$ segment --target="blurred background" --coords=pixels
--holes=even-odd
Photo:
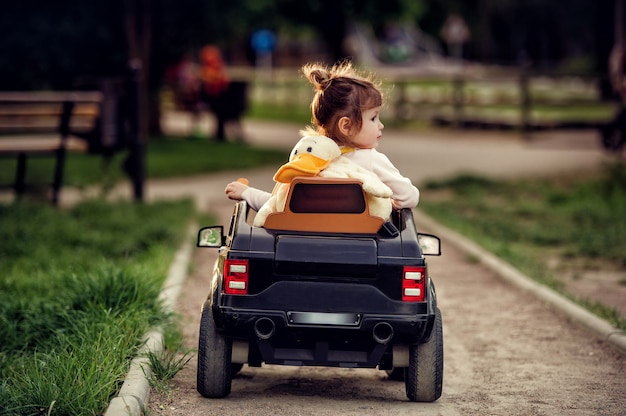
[[[571,0],[566,3],[547,0],[233,0],[93,0],[89,2],[70,0],[47,2],[27,0],[5,3],[0,18],[0,91],[99,89],[103,80],[126,76],[132,63],[141,65],[141,99],[146,130],[151,136],[162,133],[163,110],[191,110],[179,92],[181,62],[201,66],[201,50],[209,44],[219,48],[230,81],[245,83],[246,111],[253,116],[273,107],[275,116],[308,122],[308,107],[312,91],[297,71],[307,61],[335,62],[344,58],[375,72],[388,88],[388,123],[456,124],[521,128],[598,127],[614,118],[621,99],[610,82],[608,62],[611,51],[622,42],[621,19],[615,17],[622,0]]]

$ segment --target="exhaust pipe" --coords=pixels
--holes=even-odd
[[[275,323],[270,319],[265,317],[257,320],[254,325],[254,330],[257,337],[262,340],[266,340],[270,338],[274,335],[275,329]]]
[[[385,345],[392,339],[394,334],[392,326],[386,322],[378,322],[374,327],[372,332],[373,338],[377,343]]]

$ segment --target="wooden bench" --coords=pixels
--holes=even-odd
[[[77,91],[75,92],[0,92],[0,157],[16,157],[17,161],[14,188],[17,197],[21,197],[26,188],[25,181],[28,156],[53,156],[56,160],[53,174],[52,191],[52,204],[58,204],[60,191],[63,181],[65,159],[67,151],[78,152],[88,152],[89,144],[85,137],[96,129],[103,102],[103,94],[98,91]]]

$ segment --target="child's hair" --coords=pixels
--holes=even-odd
[[[330,68],[318,63],[305,64],[302,68],[302,72],[315,88],[316,93],[311,103],[312,121],[315,126],[317,134],[324,135],[334,140],[340,145],[350,145],[349,140],[340,130],[338,126],[339,119],[345,116],[351,120],[353,126],[360,129],[362,125],[362,112],[375,107],[381,106],[383,102],[383,96],[382,92],[369,76],[359,75],[353,68],[351,63],[346,61],[336,64]]]

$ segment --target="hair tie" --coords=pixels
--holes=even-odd
[[[322,86],[321,90],[324,91],[328,88],[329,88],[332,83],[333,80],[334,79],[329,77],[328,79],[324,80],[324,82],[320,83],[321,88]]]

